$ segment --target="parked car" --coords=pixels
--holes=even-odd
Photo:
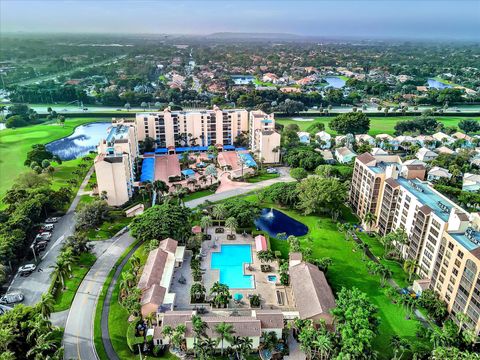
[[[274,174],[278,173],[278,170],[274,168],[267,168],[266,171],[268,174]]]
[[[48,244],[48,242],[46,241],[40,241],[35,244],[35,250],[38,251],[44,251]]]
[[[49,217],[51,218],[47,218],[45,221],[45,223],[54,223],[58,222],[59,218],[57,217]]]
[[[36,265],[34,264],[27,264],[19,268],[18,272],[20,276],[27,276],[34,272],[36,268]]]
[[[13,293],[8,293],[1,297],[0,298],[0,304],[4,304],[6,305],[21,302],[24,300],[24,295],[20,292],[11,292]]]
[[[35,242],[46,241],[50,241],[52,236],[53,235],[49,232],[43,232],[39,234],[35,237]]]
[[[54,230],[55,225],[53,224],[44,224],[41,228],[42,232],[50,232]]]

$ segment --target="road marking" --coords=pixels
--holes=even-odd
[[[50,248],[40,259],[43,260],[50,252],[50,251],[58,245],[59,245],[60,242],[63,241],[63,240],[65,236],[63,235],[59,237]]]

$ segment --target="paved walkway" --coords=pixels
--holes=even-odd
[[[101,291],[108,275],[116,262],[125,251],[134,241],[134,240],[127,232],[116,239],[100,256],[85,277],[78,289],[74,299],[66,322],[63,343],[65,351],[64,356],[65,359],[89,360],[97,360],[98,358],[94,347],[93,334],[93,329],[96,305]]]
[[[75,221],[74,216],[76,208],[94,170],[93,165],[86,175],[81,185],[66,214],[59,219],[52,234],[52,238],[45,252],[40,256],[40,260],[37,266],[38,270],[27,277],[21,277],[16,274],[11,283],[8,291],[19,291],[23,293],[25,298],[23,303],[26,305],[33,305],[40,301],[42,294],[48,291],[51,284],[51,273],[54,271],[52,267],[55,263],[63,243],[66,238],[73,234]]]
[[[288,340],[289,351],[289,355],[284,357],[285,360],[304,360],[307,358],[306,357],[305,353],[301,350],[300,345],[295,339],[291,330],[290,329]]]
[[[290,176],[288,172],[288,168],[279,168],[280,176],[276,178],[255,183],[245,183],[245,185],[234,189],[219,193],[217,193],[203,197],[186,202],[185,205],[190,208],[194,208],[201,204],[207,200],[213,202],[223,200],[228,198],[245,194],[249,192],[262,189],[276,183],[281,182],[286,182],[295,181]]]

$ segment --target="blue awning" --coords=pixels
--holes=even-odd
[[[195,172],[191,169],[188,169],[181,171],[182,174],[187,177],[190,177],[195,175]]]
[[[143,160],[141,173],[140,180],[142,182],[149,182],[147,181],[153,182],[154,180],[155,159],[154,157],[153,157],[151,158],[146,158]]]
[[[224,144],[223,149],[227,151],[235,150],[235,147],[232,145],[225,145]]]
[[[168,151],[168,149],[166,148],[157,148],[155,151],[156,154],[166,154]]]

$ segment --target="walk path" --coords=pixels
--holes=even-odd
[[[192,200],[186,202],[185,205],[190,208],[194,208],[206,201],[214,202],[226,199],[228,198],[245,194],[249,192],[262,189],[276,183],[283,182],[289,182],[294,180],[288,173],[288,168],[280,168],[280,177],[255,183],[246,183],[244,186],[225,191],[226,192],[217,193],[196,199]]]
[[[53,271],[52,267],[55,263],[64,241],[68,237],[73,234],[75,222],[74,213],[77,206],[92,174],[94,170],[93,165],[86,175],[81,185],[66,214],[59,219],[52,234],[52,237],[46,250],[40,257],[40,261],[37,265],[37,271],[26,277],[15,276],[10,285],[8,292],[18,291],[24,293],[24,305],[33,305],[40,301],[42,294],[47,292],[51,284],[51,280],[50,276]]]
[[[94,345],[94,332],[93,332],[95,312],[98,299],[108,275],[115,264],[120,257],[131,244],[135,241],[127,232],[116,239],[97,260],[85,277],[78,289],[72,304],[70,310],[65,327],[63,343],[65,349],[64,354],[64,359],[90,360],[94,360],[98,359]]]

